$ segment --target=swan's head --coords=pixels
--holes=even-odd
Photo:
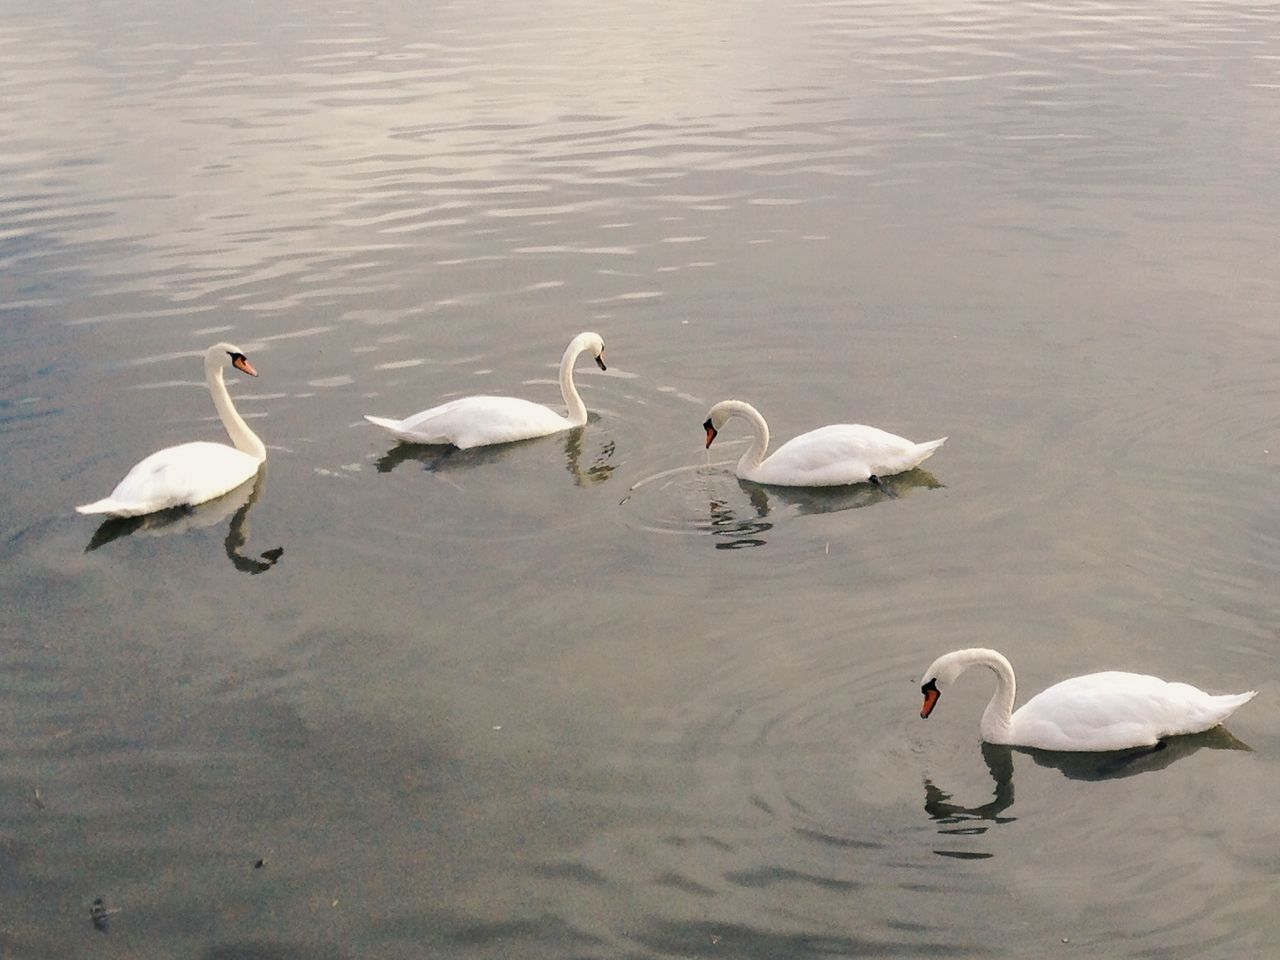
[[[604,360],[604,342],[600,335],[592,332],[583,332],[578,335],[571,344],[569,349],[575,355],[579,352],[590,352],[599,368],[603,371],[608,369]]]
[[[728,402],[723,401],[713,406],[709,412],[703,426],[706,433],[705,448],[709,448],[726,421],[731,417],[732,413],[728,406]]]
[[[936,659],[925,672],[921,680],[921,689],[924,699],[920,717],[927,719],[940,698],[942,689],[954,681],[969,664],[956,656],[953,652]]]
[[[970,667],[977,665],[989,668],[1012,684],[1013,680],[1013,670],[1007,659],[997,651],[984,648],[970,648],[950,652],[937,658],[925,672],[921,680],[921,689],[924,699],[921,714],[921,718],[928,718],[940,697],[943,689]]]
[[[233,367],[246,374],[254,377],[258,376],[257,372],[249,361],[241,348],[231,343],[221,342],[210,347],[206,353],[206,368],[216,367],[221,368],[222,364],[226,362],[223,357],[228,357]]]

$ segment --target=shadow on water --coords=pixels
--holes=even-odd
[[[739,481],[761,517],[766,516],[771,510],[770,497],[779,504],[795,508],[800,515],[824,514],[865,507],[887,500],[897,499],[918,488],[939,489],[945,486],[928,471],[918,468],[903,473],[883,478],[876,483],[869,482],[837,487],[787,487],[763,486],[746,481]]]
[[[767,503],[762,513],[758,504],[756,517],[740,517],[726,500],[716,498],[710,501],[709,510],[708,532],[714,537],[720,538],[715,544],[715,550],[731,550],[763,546],[768,542],[762,535],[772,529],[773,524],[760,518],[768,514]]]
[[[825,514],[865,507],[890,499],[896,499],[916,488],[936,489],[944,486],[930,473],[919,468],[881,480],[877,483],[864,483],[838,487],[784,487],[764,486],[745,480],[737,481],[754,511],[754,516],[740,516],[725,498],[713,498],[710,502],[709,532],[720,539],[715,545],[716,549],[727,550],[764,546],[768,541],[762,536],[774,527],[766,518],[779,507],[794,508],[799,515]]]
[[[507,458],[517,450],[539,443],[547,438],[539,437],[508,443],[490,445],[463,450],[448,444],[423,444],[399,442],[374,462],[378,473],[388,473],[410,460],[420,463],[427,472],[469,468],[484,464],[491,464]],[[615,451],[615,442],[611,440],[600,443],[589,467],[582,468],[584,427],[564,431],[563,437],[566,468],[577,486],[597,485],[609,479],[616,467],[612,461]]]
[[[938,832],[953,836],[984,834],[990,825],[1013,822],[1016,817],[1002,815],[1014,804],[1013,752],[1029,756],[1040,766],[1056,769],[1071,780],[1098,781],[1127,777],[1162,770],[1177,760],[1190,756],[1202,748],[1253,751],[1221,726],[1202,733],[1169,738],[1150,748],[1103,752],[1064,752],[982,743],[982,756],[995,786],[992,801],[975,806],[952,803],[951,795],[926,778],[924,808],[929,817],[945,827]],[[983,859],[991,857],[992,853],[934,850],[940,856],[963,859]]]
[[[1238,739],[1222,726],[1201,733],[1169,738],[1150,748],[1100,753],[1066,753],[1027,748],[1017,748],[1018,752],[1030,756],[1037,765],[1056,769],[1069,779],[1091,781],[1115,779],[1163,769],[1171,764],[1204,748],[1247,751],[1252,753],[1252,748]]]
[[[1017,818],[1001,816],[1014,802],[1012,751],[1010,747],[982,742],[982,756],[996,787],[992,801],[976,806],[966,806],[951,802],[951,795],[926,778],[924,809],[930,818],[943,824],[945,828],[938,832],[949,835],[979,835],[986,832],[988,825],[1012,822]],[[957,853],[949,851],[934,851],[940,855],[974,859],[990,857],[987,853]]]
[[[566,459],[566,468],[577,486],[591,486],[601,484],[608,480],[616,468],[616,464],[612,463],[615,451],[615,442],[611,440],[601,443],[592,460],[592,465],[584,470],[581,465],[583,442],[585,428],[576,428],[566,432],[564,448]]]
[[[192,507],[180,507],[135,517],[113,517],[101,522],[85,549],[86,554],[124,537],[136,535],[159,537],[186,533],[192,530],[214,527],[231,516],[224,544],[227,557],[237,570],[253,575],[265,572],[278,562],[285,550],[281,546],[264,551],[257,558],[241,552],[249,536],[248,514],[251,508],[257,502],[265,488],[265,464],[250,485],[244,485],[218,499]]]

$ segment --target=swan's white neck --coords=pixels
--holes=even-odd
[[[936,661],[932,672],[943,682],[949,682],[971,666],[983,666],[995,673],[997,680],[997,687],[982,716],[980,728],[984,740],[993,743],[1008,743],[1011,733],[1011,723],[1016,693],[1016,683],[1013,669],[1009,661],[997,651],[983,648],[970,648],[947,654]]]
[[[266,448],[262,441],[248,426],[236,409],[228,393],[223,376],[223,370],[227,362],[229,352],[239,352],[238,348],[226,343],[219,343],[209,348],[205,355],[206,381],[219,417],[233,444],[237,449],[253,457],[260,462],[266,460]]]
[[[762,415],[751,405],[743,401],[731,400],[723,402],[722,406],[727,409],[730,418],[737,417],[745,420],[752,426],[753,436],[751,445],[741,458],[737,466],[738,475],[746,475],[760,466],[764,460],[770,438],[768,425]]]
[[[592,335],[583,333],[574,338],[567,347],[559,366],[559,382],[563,399],[567,408],[566,418],[572,428],[586,425],[588,417],[586,407],[577,390],[573,378],[573,371],[577,357],[588,348]]]

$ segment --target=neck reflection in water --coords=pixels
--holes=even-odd
[[[982,756],[995,787],[993,799],[981,805],[967,806],[952,802],[952,796],[926,778],[924,809],[930,818],[942,824],[939,833],[950,836],[973,836],[985,834],[990,825],[1013,822],[1017,817],[1003,815],[1014,804],[1013,757],[1015,752],[1030,757],[1037,766],[1054,768],[1070,779],[1081,781],[1100,781],[1157,772],[1203,748],[1253,751],[1221,726],[1202,733],[1169,738],[1150,748],[1109,752],[1073,753],[982,743]],[[935,850],[936,855],[962,859],[984,859],[993,856],[990,852]]]
[[[183,534],[192,530],[216,527],[230,516],[227,535],[224,541],[226,555],[236,569],[251,574],[262,573],[274,566],[282,556],[284,547],[276,547],[263,552],[257,559],[240,553],[249,536],[248,513],[265,489],[265,465],[260,468],[253,481],[222,497],[194,507],[182,507],[134,517],[106,519],[97,529],[85,549],[86,553],[94,551],[116,540],[133,535],[160,537]]]
[[[585,428],[580,427],[568,431],[565,436],[564,450],[566,459],[566,468],[577,486],[591,486],[601,484],[608,480],[616,468],[616,464],[611,462],[615,452],[615,442],[611,440],[601,443],[592,461],[592,465],[584,470],[581,466],[583,440]]]

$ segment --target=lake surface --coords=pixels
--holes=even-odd
[[[0,678],[0,957],[321,960],[364,958],[1250,957],[1266,955],[1280,936],[1280,347],[1279,22],[1273,5],[1236,2],[405,3],[345,5],[8,0],[0,26]],[[1142,757],[1104,759],[982,747],[977,727],[991,678],[966,674],[926,723],[918,718],[920,673],[942,651],[992,645],[1012,659],[1025,696],[1063,677],[1113,667],[1260,695],[1221,729]],[[200,352],[219,339],[243,346],[262,376],[227,374],[233,397],[270,449],[259,483],[166,522],[103,526],[71,508],[106,495],[137,459],[172,442],[223,438],[201,379]],[[923,469],[871,486],[816,493],[757,488],[732,475],[748,434],[737,422],[703,450],[706,409],[730,396],[758,405],[779,441],[826,422],[866,422],[915,439],[951,438]],[[403,415],[465,393],[510,393],[559,407],[554,364],[579,330],[601,333],[610,370],[578,364],[591,422],[563,436],[463,453],[395,444],[361,415]]]

